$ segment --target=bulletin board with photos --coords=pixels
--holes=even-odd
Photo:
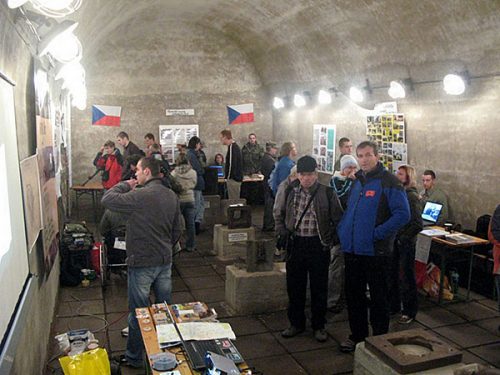
[[[367,116],[367,135],[370,141],[377,143],[381,161],[386,168],[391,171],[396,171],[399,166],[407,164],[408,160],[407,154],[406,133],[404,114],[380,114]]]
[[[177,146],[177,145],[182,144],[187,145],[191,137],[195,136],[199,136],[199,127],[196,123],[191,125],[159,125],[159,136],[160,144],[162,148],[163,155],[165,156],[169,163],[174,164],[179,152]]]
[[[318,171],[333,173],[334,171],[335,156],[336,136],[336,130],[335,125],[315,124],[313,127],[313,143],[312,156],[316,159],[318,166]]]

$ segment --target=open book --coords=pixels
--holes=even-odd
[[[173,304],[169,305],[170,310],[173,316],[177,323],[195,322],[208,321],[216,321],[217,317],[217,314],[213,308],[209,308],[205,303],[199,302],[188,302],[190,303],[177,304]]]

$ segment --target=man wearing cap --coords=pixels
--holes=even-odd
[[[327,302],[328,310],[334,313],[338,313],[343,310],[343,306],[344,274],[344,257],[339,245],[335,245],[331,251],[331,259],[329,269],[328,302]],[[355,174],[359,168],[357,161],[352,155],[343,155],[340,161],[340,171],[336,171],[330,182],[330,186],[334,189],[341,203],[343,210],[347,209],[347,201],[350,189],[355,179]]]
[[[286,264],[287,293],[289,298],[288,317],[291,325],[280,334],[285,338],[291,338],[304,331],[306,322],[305,309],[307,282],[309,278],[311,297],[311,322],[315,339],[320,342],[327,341],[327,335],[324,329],[326,320],[328,279],[328,268],[330,257],[330,248],[337,242],[336,227],[342,216],[342,210],[336,194],[331,188],[319,184],[318,179],[316,160],[310,156],[304,156],[298,160],[297,167],[298,179],[292,182],[286,189],[284,194],[279,196],[275,203],[275,222],[276,230],[279,236],[288,238]]]
[[[264,155],[261,160],[260,170],[264,177],[263,183],[264,189],[264,211],[262,232],[270,231],[274,231],[274,222],[273,213],[274,199],[272,191],[268,183],[269,178],[275,166],[276,160],[277,147],[275,142],[266,142],[266,151]]]
[[[350,190],[347,208],[338,227],[338,231],[345,262],[345,290],[351,336],[339,345],[342,352],[354,352],[357,343],[365,340],[369,333],[368,320],[368,309],[373,335],[387,334],[389,327],[388,280],[389,268],[396,233],[410,220],[409,204],[403,187],[397,178],[380,164],[376,142],[364,141],[357,146],[356,153],[361,170],[355,174],[356,178]],[[366,297],[367,284],[370,292],[370,306]]]

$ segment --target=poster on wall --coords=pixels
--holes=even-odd
[[[318,171],[333,173],[334,171],[336,136],[336,130],[335,125],[328,124],[315,124],[313,127],[313,139],[312,156],[316,159],[318,166]]]
[[[58,250],[58,234],[59,230],[58,219],[56,175],[56,161],[55,156],[59,157],[54,152],[55,112],[52,101],[48,90],[49,84],[47,75],[38,62],[35,62],[35,90],[36,112],[36,132],[38,163],[40,182],[42,217],[42,233],[44,256],[45,272],[48,277],[54,263]]]
[[[388,170],[395,171],[401,165],[407,164],[407,152],[405,123],[403,114],[382,114],[367,116],[367,135],[370,141],[377,143],[381,157],[381,161]]]
[[[37,154],[20,161],[20,167],[24,205],[24,213],[25,217],[28,246],[29,252],[31,252],[42,228],[41,207],[40,184],[38,165],[38,159]]]
[[[199,136],[199,128],[197,124],[193,124],[191,125],[159,125],[159,134],[160,144],[162,148],[163,155],[165,156],[169,163],[173,164],[179,153],[178,145],[187,145],[190,138],[194,136]]]

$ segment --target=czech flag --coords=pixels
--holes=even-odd
[[[96,125],[109,126],[119,127],[120,125],[121,111],[121,107],[116,106],[92,105],[92,125]]]
[[[238,124],[245,123],[254,122],[254,114],[253,103],[248,103],[250,104],[246,104],[227,106],[229,122],[229,124]]]

